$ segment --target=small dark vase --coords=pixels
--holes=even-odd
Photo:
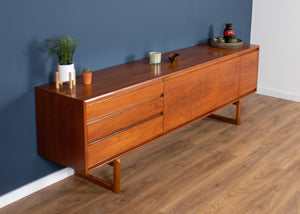
[[[234,32],[232,28],[232,24],[231,23],[227,23],[229,24],[226,24],[226,29],[225,27],[224,31],[223,35],[224,33],[225,42],[228,43],[230,38],[233,38],[234,34]]]

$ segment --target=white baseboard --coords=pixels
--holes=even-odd
[[[300,94],[298,94],[290,92],[283,91],[275,89],[262,88],[258,88],[257,91],[258,94],[260,94],[275,97],[283,99],[285,99],[300,102]]]
[[[1,208],[7,205],[23,198],[46,187],[55,183],[61,180],[74,174],[74,170],[71,168],[65,168],[63,169],[48,175],[44,177],[34,181],[17,189],[0,196],[0,208]]]

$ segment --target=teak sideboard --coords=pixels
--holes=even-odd
[[[100,70],[93,73],[92,85],[86,87],[82,82],[82,76],[78,76],[76,87],[70,90],[67,86],[56,90],[55,83],[40,86],[35,88],[38,153],[42,156],[58,163],[75,169],[75,174],[120,194],[120,158],[166,135],[202,118],[209,116],[237,124],[241,123],[241,99],[246,96],[256,91],[257,85],[259,46],[246,44],[237,49],[221,49],[210,47],[207,43],[162,54],[162,63],[157,65],[149,64],[149,59],[144,59]],[[94,170],[106,164],[113,165],[114,174],[112,184],[106,181],[89,174]],[[228,118],[212,113],[230,104],[236,104],[236,118]],[[175,52],[181,55],[179,59],[171,64],[167,56]]]

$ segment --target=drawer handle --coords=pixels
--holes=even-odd
[[[110,117],[121,113],[127,111],[138,107],[154,101],[162,98],[160,97],[158,98],[156,98],[151,100],[137,105],[129,108],[125,109],[122,110],[111,114],[95,120],[87,123],[87,125],[89,125],[97,122]]]
[[[95,144],[106,139],[118,134],[130,129],[140,125],[149,121],[157,118],[162,116],[163,114],[163,112],[160,112],[160,113],[153,116],[149,118],[148,119],[141,122],[133,125],[126,128],[113,133],[109,135],[97,140],[90,143],[88,143],[88,146]]]

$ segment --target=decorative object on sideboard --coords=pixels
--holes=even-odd
[[[77,46],[79,42],[79,40],[75,40],[75,42],[69,35],[65,38],[61,36],[59,39],[50,40],[50,39],[47,40],[49,44],[50,48],[45,50],[49,52],[54,53],[57,55],[58,61],[58,73],[56,73],[56,88],[58,88],[63,85],[64,82],[70,82],[70,88],[71,88],[76,85],[76,75],[73,60],[73,56]]]
[[[227,23],[229,24],[226,24],[226,27],[223,32],[223,35],[226,43],[229,43],[229,40],[233,38],[234,36],[234,32],[232,28],[232,24],[231,23]]]
[[[229,24],[226,24],[226,28],[225,28],[223,33],[223,37],[215,38],[210,39],[209,42],[210,46],[218,48],[238,48],[242,47],[243,43],[242,40],[238,39],[235,37],[234,32],[232,28],[232,24],[231,23],[227,23]]]
[[[149,63],[152,64],[160,64],[161,62],[161,52],[149,52]]]
[[[228,43],[237,43],[237,38],[236,40],[235,36],[230,36],[228,39]]]
[[[83,81],[84,85],[91,85],[92,77],[92,72],[89,67],[85,67],[83,70],[82,74],[83,78]]]
[[[221,38],[217,38],[217,41],[220,43],[225,43],[225,41],[224,37],[219,37]],[[213,39],[214,39],[214,38],[213,37]]]
[[[236,42],[234,43],[230,43],[222,42],[223,36],[222,39],[218,38],[213,38],[209,40],[209,45],[213,47],[220,48],[238,48],[242,47],[243,43],[242,40],[236,39]]]
[[[71,90],[74,86],[75,88],[76,83],[76,79],[74,74],[72,73],[75,73],[75,69],[74,68],[74,72],[69,72],[69,77],[68,79],[70,80],[65,81],[61,81],[60,78],[59,72],[56,72],[56,88],[59,89],[61,87],[63,87],[63,83],[69,83],[69,87]]]
[[[173,53],[168,56],[168,57],[171,62],[172,63],[177,60],[180,55],[181,54],[175,53]]]

